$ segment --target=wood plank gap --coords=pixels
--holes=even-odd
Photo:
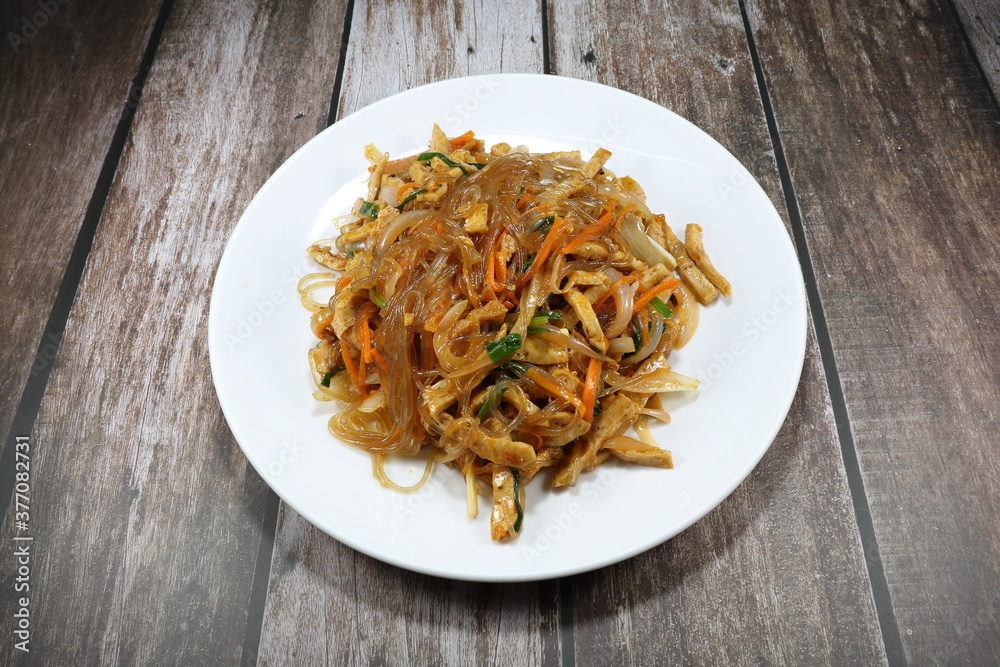
[[[240,666],[245,667],[252,667],[257,664],[271,570],[280,503],[280,499],[274,491],[269,488],[261,524],[261,538],[259,544],[248,607],[246,626]]]
[[[15,441],[18,436],[28,436],[32,434],[51,371],[54,363],[37,363],[56,358],[75,297],[83,276],[97,230],[132,124],[136,105],[155,56],[173,0],[163,0],[140,64],[126,94],[122,112],[106,154],[90,200],[37,348],[33,370],[28,376],[11,425],[7,440],[12,445],[4,448],[0,460],[0,517],[5,516],[13,496],[15,477]]]
[[[907,664],[877,540],[841,382],[834,355],[832,343],[818,290],[814,268],[808,250],[802,219],[768,91],[744,0],[738,0],[755,75],[773,148],[791,228],[804,278],[806,290],[837,429],[848,484],[862,545],[874,602],[888,664],[892,666]]]
[[[988,92],[995,109],[1000,113],[1000,103],[993,88],[984,68],[978,52],[973,44],[960,14],[954,0],[948,0],[948,4],[951,9],[954,20],[957,25],[963,41],[970,55],[970,58],[975,65],[984,87]]]
[[[347,55],[349,39],[354,11],[355,0],[348,0],[345,12],[344,26],[342,34],[338,64],[331,100],[327,122],[327,126],[331,125],[338,119],[339,111],[339,102],[344,78],[345,66]]]
[[[549,23],[548,0],[540,0],[541,16],[542,49],[543,63],[543,74],[552,74],[550,54]]]
[[[268,493],[264,515],[262,521],[262,529],[249,602],[247,620],[240,666],[251,667],[257,664],[264,621],[279,512],[281,501],[272,489],[268,489]],[[332,125],[338,118],[339,101],[344,75],[348,44],[354,10],[355,0],[348,0],[346,8],[338,63],[327,121],[327,126]]]
[[[561,667],[575,667],[575,641],[574,630],[575,616],[573,606],[573,582],[571,578],[565,577],[559,580],[559,617],[561,648]]]

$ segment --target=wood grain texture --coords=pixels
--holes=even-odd
[[[111,0],[49,7],[51,15],[41,10],[37,2],[0,2],[0,199],[3,203],[0,228],[0,276],[4,277],[0,298],[0,341],[0,397],[0,432],[5,441],[27,378],[50,366],[59,339],[44,341],[43,355],[36,358],[40,340],[113,135],[129,96],[129,85],[139,67],[161,0],[134,2]],[[120,39],[109,39],[108,34],[119,34]]]
[[[31,660],[46,664],[234,664],[239,661],[247,623],[247,611],[267,489],[240,452],[223,420],[210,379],[207,349],[208,300],[215,268],[231,229],[257,189],[280,163],[325,124],[336,67],[344,2],[178,2],[173,6],[103,217],[41,410],[34,439],[32,527],[36,548],[32,584],[33,634]],[[5,641],[0,663],[10,664],[13,651]],[[3,524],[3,545],[11,544],[8,524]]]
[[[624,563],[574,579],[576,664],[876,664],[885,660],[858,532],[814,334],[811,330],[800,389],[783,428],[759,466],[726,502],[690,529],[661,546]],[[746,165],[783,213],[784,203],[738,4],[734,2],[687,2],[630,6],[581,1],[552,3],[553,66],[556,73],[600,81],[638,94],[676,111],[713,135]],[[631,25],[627,41],[619,38],[618,26]],[[641,68],[636,65],[636,52],[645,54]]]
[[[275,553],[259,654],[260,664],[282,664],[290,659],[311,664],[551,664],[559,659],[557,583],[499,586],[459,583],[409,573],[364,556],[326,536],[282,504],[275,543]],[[406,2],[358,2],[355,7],[339,106],[341,117],[393,93],[443,78],[499,72],[542,71],[541,18],[537,3],[446,2],[422,4],[417,12]]]
[[[1000,389],[1000,327],[996,306],[1000,260],[1000,119],[948,5],[934,0],[917,0],[874,7],[867,3],[801,2],[794,13],[771,1],[749,3],[750,15],[817,276],[882,559],[907,661],[913,664],[994,664],[1000,649],[1000,461],[996,454]]]
[[[1000,97],[1000,4],[992,0],[952,0],[985,75],[989,82],[995,98]]]

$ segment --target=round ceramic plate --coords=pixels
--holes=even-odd
[[[678,534],[723,501],[760,460],[783,423],[798,384],[806,342],[806,305],[802,276],[790,238],[765,192],[732,155],[700,129],[659,105],[617,89],[573,79],[539,75],[496,75],[448,80],[406,91],[367,107],[329,127],[295,153],[261,188],[240,220],[220,262],[212,296],[209,327],[211,365],[219,399],[231,429],[250,462],[276,493],[302,516],[343,543],[383,561],[424,573],[463,580],[526,581],[573,574],[627,559]],[[674,370],[703,380],[698,392],[664,399],[673,422],[653,428],[659,443],[673,452],[673,471],[610,463],[582,476],[576,488],[553,491],[544,474],[527,487],[524,526],[518,539],[499,544],[490,540],[488,494],[480,499],[479,518],[467,518],[464,478],[442,465],[418,494],[401,495],[381,487],[372,476],[368,455],[333,438],[326,428],[333,406],[315,401],[306,355],[316,341],[309,329],[309,313],[297,302],[296,283],[300,276],[320,269],[304,252],[313,241],[336,235],[330,219],[349,211],[367,176],[363,148],[369,141],[396,157],[425,148],[435,121],[452,137],[470,129],[489,144],[502,140],[538,151],[572,147],[588,154],[601,145],[613,152],[607,168],[635,178],[646,190],[650,209],[661,212],[682,239],[686,223],[700,222],[712,261],[733,284],[733,296],[702,309],[700,327],[690,344],[670,357]],[[390,474],[400,485],[418,480],[424,462],[408,459],[390,464]]]

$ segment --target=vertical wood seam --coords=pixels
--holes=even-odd
[[[1000,103],[991,85],[990,80],[987,76],[977,51],[969,36],[956,5],[954,0],[946,0],[951,10],[953,18],[958,27],[962,39],[969,53],[971,60],[975,65],[983,86],[987,91],[995,109],[1000,113]]]
[[[174,0],[164,0],[155,20],[138,68],[125,95],[121,114],[111,139],[61,281],[40,338],[35,358],[40,359],[47,356],[54,360],[58,358],[58,354],[75,298],[82,280],[107,199],[141,100],[133,102],[131,97],[143,88],[161,39]],[[29,374],[13,417],[5,448],[0,456],[0,517],[6,516],[14,491],[14,443],[17,436],[30,436],[33,432],[41,404],[54,363],[43,366],[37,374]],[[45,349],[51,345],[55,349],[46,354]]]
[[[271,571],[273,563],[281,501],[273,490],[269,488],[262,525],[261,535],[248,604],[247,619],[244,635],[241,664],[249,667],[257,663],[264,623]],[[355,0],[348,0],[346,7],[337,67],[327,120],[328,127],[338,119],[339,101],[344,77],[347,53],[355,5]],[[329,646],[325,649],[329,658]]]
[[[833,411],[847,479],[859,533],[887,661],[891,665],[907,665],[906,659],[875,531],[840,377],[808,247],[800,211],[765,79],[762,65],[752,32],[745,0],[738,0],[755,75],[770,136],[790,224],[804,278],[810,313],[812,318],[827,386]]]
[[[345,71],[349,39],[353,18],[355,4],[355,0],[348,0],[345,12],[345,16],[340,48],[338,65],[333,88],[327,122],[327,126],[331,125],[338,119],[339,111],[339,103]]]
[[[549,23],[548,0],[540,0],[541,19],[541,33],[542,47],[543,69],[543,74],[552,74],[551,60],[550,57],[551,49],[549,33]]]

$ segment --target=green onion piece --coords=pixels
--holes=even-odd
[[[517,534],[520,532],[523,520],[524,514],[520,499],[520,477],[516,468],[510,467],[514,481],[513,491],[515,504],[518,515],[514,525],[514,530]]]
[[[595,405],[594,407],[593,416],[599,416],[603,412],[599,405]]]
[[[523,194],[525,190],[525,186],[523,185],[521,186],[520,187],[519,194]]]
[[[347,256],[349,259],[353,259],[355,256],[355,255],[354,251],[348,251]]]
[[[335,374],[345,370],[346,370],[346,366],[342,365],[338,366],[336,366],[330,369]]]
[[[663,317],[668,319],[672,317],[672,310],[658,297],[654,296],[651,300],[650,303]]]
[[[419,195],[426,193],[426,189],[418,189],[403,199],[403,201],[395,207],[398,211],[402,212],[405,206]]]
[[[380,298],[373,287],[370,291],[370,298],[375,304],[381,308],[386,307],[386,303]]]
[[[538,310],[529,322],[529,326],[538,326],[548,324],[551,320],[562,319],[562,314],[560,311]]]
[[[435,157],[439,158],[447,165],[454,168],[455,167],[459,168],[466,176],[468,173],[467,169],[462,165],[452,160],[443,154],[437,152],[421,153],[417,158],[418,161],[425,162],[430,162]]]
[[[479,163],[471,162],[470,165],[475,167],[478,169],[482,169],[487,165],[484,163]]]
[[[359,212],[361,215],[373,218],[376,218],[380,209],[377,203],[365,201],[360,207]]]
[[[528,366],[518,362],[508,362],[501,367],[501,370],[516,379],[519,378],[528,371]]]
[[[530,226],[529,231],[546,231],[554,224],[555,216],[550,215],[539,219]]]
[[[497,363],[510,356],[520,348],[522,344],[522,339],[519,333],[511,333],[496,341],[486,344],[485,349],[493,362]]]
[[[320,386],[329,387],[331,378],[333,374],[333,370],[328,370],[325,374],[320,382]]]
[[[485,418],[494,405],[498,403],[507,388],[506,386],[498,387],[496,384],[491,390],[483,404],[477,413],[477,418],[481,420]]]
[[[529,325],[527,328],[527,333],[530,335],[534,335],[544,333],[548,331],[548,330],[541,326],[533,326]]]
[[[522,273],[527,271],[530,267],[533,262],[535,257],[535,253],[532,253],[525,262],[522,268]]]

